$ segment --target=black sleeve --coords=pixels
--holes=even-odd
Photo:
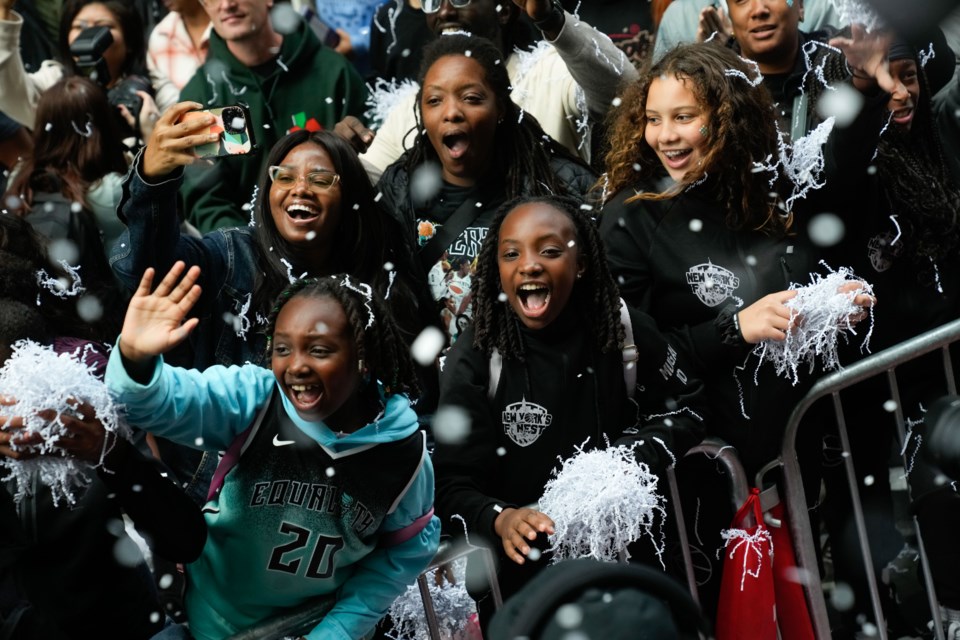
[[[642,313],[652,322],[647,314],[654,315],[653,298],[655,279],[649,258],[657,223],[656,214],[641,202],[627,204],[623,202],[635,193],[631,189],[626,189],[605,205],[600,220],[600,233],[610,268],[623,298],[631,308]],[[711,319],[694,325],[685,325],[669,332],[676,345],[697,359],[698,366],[706,367],[708,363],[723,362],[733,364],[742,362],[751,346],[724,339],[727,327],[721,322]]]
[[[690,448],[699,444],[705,433],[705,423],[710,419],[710,409],[703,384],[697,375],[697,369],[683,350],[674,346],[672,340],[659,331],[654,320],[648,314],[630,309],[633,334],[638,356],[636,364],[637,374],[634,396],[640,415],[640,426],[620,439],[617,444],[635,443],[638,460],[649,464],[652,471],[659,473],[684,456]]]
[[[492,496],[491,480],[497,466],[496,447],[490,404],[488,400],[489,359],[472,347],[473,331],[469,328],[453,346],[448,355],[441,373],[440,386],[440,407],[459,407],[466,411],[472,421],[469,433],[460,443],[454,444],[438,442],[433,454],[436,487],[435,508],[445,530],[452,534],[463,534],[463,524],[453,515],[458,515],[464,519],[472,543],[483,542],[473,539],[479,536],[491,540],[496,539],[493,525],[498,513],[494,505],[514,506]]]
[[[124,439],[119,437],[98,471],[99,477],[110,490],[116,493],[118,503],[131,519],[139,532],[148,538],[156,554],[173,562],[192,562],[198,558],[205,544],[207,533],[206,523],[199,508],[173,481],[162,476],[157,466]]]

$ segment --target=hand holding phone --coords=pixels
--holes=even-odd
[[[219,135],[218,141],[202,144],[194,147],[194,151],[199,158],[212,158],[230,155],[241,155],[249,153],[254,148],[256,144],[249,111],[243,104],[198,111],[190,111],[181,115],[181,121],[186,121],[207,115],[215,117],[215,122],[209,128],[209,133]]]

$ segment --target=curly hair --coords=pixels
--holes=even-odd
[[[953,179],[946,163],[932,112],[929,82],[915,55],[920,91],[911,128],[907,131],[895,126],[888,127],[880,139],[877,156],[877,172],[891,208],[898,213],[898,220],[903,236],[904,255],[916,266],[918,282],[931,283],[935,281],[935,263],[948,256],[955,256],[960,242],[960,226],[957,221],[960,208],[960,189]]]
[[[604,353],[622,348],[625,336],[620,317],[620,294],[608,266],[604,249],[595,221],[583,211],[576,200],[560,196],[547,195],[517,198],[506,203],[499,208],[481,247],[477,260],[477,269],[474,282],[474,347],[488,355],[495,349],[506,359],[516,359],[524,363],[525,356],[518,318],[510,305],[502,303],[498,257],[499,229],[508,215],[522,205],[537,203],[547,205],[570,219],[575,228],[579,258],[585,267],[585,278],[576,280],[568,304],[579,314],[588,331],[595,336],[597,348]]]
[[[629,86],[621,97],[620,106],[611,111],[608,121],[609,132],[605,160],[606,172],[595,187],[609,200],[610,195],[641,182],[651,182],[665,173],[655,150],[645,140],[647,97],[652,81],[669,74],[682,81],[689,81],[688,86],[707,115],[706,152],[701,163],[675,185],[662,193],[643,193],[634,198],[641,200],[663,200],[675,197],[692,184],[709,177],[717,192],[719,202],[726,211],[726,223],[735,230],[746,227],[774,235],[784,235],[793,221],[791,215],[783,216],[777,205],[779,198],[771,199],[770,193],[778,191],[778,183],[771,189],[769,173],[753,171],[752,161],[763,161],[769,156],[778,157],[778,138],[774,106],[768,90],[761,85],[754,86],[742,77],[753,78],[758,72],[733,52],[718,44],[708,42],[676,47],[648,69],[637,82]]]
[[[543,195],[552,194],[565,194],[569,191],[557,177],[550,164],[550,156],[560,156],[582,165],[582,161],[544,132],[536,118],[522,110],[511,98],[511,82],[506,70],[506,57],[486,38],[457,34],[440,36],[425,48],[418,80],[420,85],[414,106],[416,138],[412,149],[406,156],[405,169],[411,173],[426,162],[440,163],[439,157],[426,134],[422,114],[423,85],[430,67],[446,56],[460,56],[472,58],[484,69],[485,77],[481,79],[492,88],[498,106],[503,114],[497,128],[494,140],[494,156],[488,167],[493,171],[501,171],[506,199],[514,198],[524,194]]]
[[[385,395],[403,393],[412,398],[418,397],[420,391],[414,366],[401,332],[380,296],[367,285],[348,274],[343,273],[319,278],[304,278],[290,285],[281,292],[268,318],[267,358],[271,356],[274,331],[278,315],[287,302],[296,297],[327,298],[334,300],[342,307],[352,330],[358,358],[362,360],[371,377],[384,385]]]

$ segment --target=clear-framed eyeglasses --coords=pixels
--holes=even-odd
[[[422,9],[424,13],[431,14],[435,13],[439,11],[444,0],[422,0]],[[467,6],[471,3],[471,0],[446,0],[455,8],[463,8]]]
[[[294,188],[302,178],[310,190],[316,193],[327,191],[339,182],[340,176],[336,173],[329,171],[315,171],[303,175],[288,167],[276,166],[269,166],[268,174],[273,184],[278,188],[285,191]]]

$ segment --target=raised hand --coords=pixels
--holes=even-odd
[[[844,53],[848,65],[851,69],[854,77],[854,82],[876,82],[881,89],[889,93],[896,92],[896,82],[890,73],[887,55],[892,38],[890,34],[877,30],[868,33],[863,25],[854,23],[851,27],[851,37],[836,37],[828,41],[830,45],[838,48]],[[863,89],[859,84],[858,88]]]
[[[528,541],[534,541],[539,533],[553,534],[555,524],[546,514],[529,508],[505,508],[498,516],[494,524],[495,533],[500,536],[506,555],[517,564],[524,564],[530,549]]]
[[[193,265],[180,280],[185,267],[184,262],[178,261],[151,294],[151,288],[154,276],[154,268],[147,268],[129,304],[120,337],[119,347],[123,356],[134,362],[142,362],[168,351],[181,343],[198,324],[198,318],[185,319],[188,313],[200,297],[201,289],[196,283],[200,273],[199,267]]]
[[[797,295],[796,291],[786,290],[767,295],[737,313],[737,318],[744,341],[750,344],[756,344],[764,340],[773,340],[780,341],[784,340],[791,324],[791,309],[784,304]]]
[[[373,141],[375,133],[364,125],[359,119],[354,116],[348,115],[334,126],[334,132],[342,138],[349,142],[357,153],[364,153]]]
[[[715,33],[719,42],[724,43],[733,33],[732,23],[724,10],[720,7],[708,6],[702,9],[699,15],[699,21],[696,36],[697,42],[703,42],[707,40]]]
[[[216,118],[208,113],[200,113],[186,117],[187,113],[202,109],[203,105],[193,102],[181,102],[170,107],[156,120],[144,150],[143,169],[145,178],[157,179],[167,175],[179,167],[188,165],[198,160],[198,156],[194,152],[194,147],[219,140],[219,134],[209,132],[209,127],[216,122]]]

